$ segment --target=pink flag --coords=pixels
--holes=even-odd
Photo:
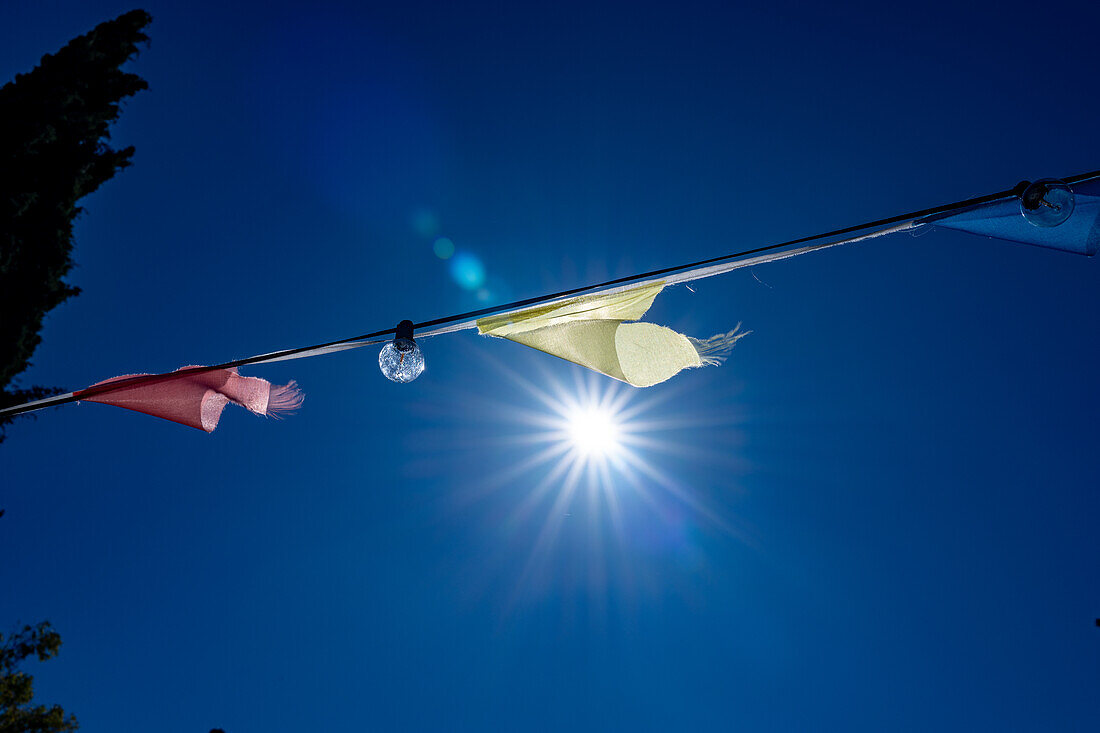
[[[173,421],[210,432],[216,428],[224,407],[231,402],[260,415],[276,417],[295,411],[304,402],[304,395],[293,380],[285,385],[273,385],[260,378],[239,376],[236,368],[212,369],[208,367],[188,366],[171,373],[150,375],[127,375],[106,380],[72,394],[76,399],[118,406]]]

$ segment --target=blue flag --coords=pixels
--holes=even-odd
[[[1057,191],[1052,195],[1029,198],[1028,193],[974,206],[957,213],[940,214],[920,219],[918,223],[945,227],[1000,239],[1092,256],[1100,249],[1100,178],[1094,178],[1067,186],[1072,195]],[[1072,210],[1059,224],[1057,210],[1068,205]],[[1066,184],[1052,182],[1052,188],[1067,189]],[[1033,184],[1031,191],[1042,184]]]

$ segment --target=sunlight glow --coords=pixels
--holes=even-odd
[[[468,511],[473,502],[490,501],[477,513],[485,516],[486,562],[478,567],[484,583],[493,573],[506,573],[516,581],[505,610],[507,614],[555,589],[590,594],[601,604],[613,585],[630,596],[659,588],[640,569],[639,557],[659,553],[697,568],[705,554],[697,538],[713,531],[751,542],[734,517],[721,511],[743,467],[737,450],[741,412],[726,394],[695,400],[688,383],[642,391],[575,366],[565,377],[533,359],[520,370],[475,351],[494,373],[493,388],[480,393],[454,396],[456,427],[431,445],[434,456],[455,446],[470,446],[480,462],[497,461],[499,465],[451,496],[456,511]],[[470,415],[496,428],[470,437]],[[710,504],[714,485],[723,487],[719,508]],[[701,488],[692,482],[705,475]],[[568,558],[584,557],[579,565]]]
[[[571,409],[566,420],[569,438],[572,445],[582,456],[607,456],[615,452],[618,448],[619,427],[612,411],[603,405]]]

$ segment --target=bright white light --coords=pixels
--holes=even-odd
[[[600,407],[574,408],[568,416],[568,432],[571,443],[580,454],[588,456],[606,456],[615,452],[619,446],[619,429],[613,414],[609,409]]]

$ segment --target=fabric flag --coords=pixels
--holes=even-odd
[[[477,328],[480,334],[509,339],[638,387],[659,384],[684,369],[719,364],[744,333],[738,328],[701,341],[656,324],[639,322],[665,287],[839,246],[858,243],[932,225],[1091,256],[1100,251],[1100,175],[1099,171],[1060,180],[1050,179],[1022,183],[1013,189],[831,231],[504,305],[429,320],[416,326],[418,339]],[[76,392],[51,396],[0,409],[0,423],[13,416],[79,400],[111,404],[209,431],[213,431],[226,404],[232,402],[260,415],[275,416],[298,409],[304,399],[294,382],[276,387],[261,379],[239,376],[238,367],[318,356],[390,342],[401,326],[338,340],[266,353],[207,367],[185,367],[173,373],[119,377]]]
[[[211,432],[217,427],[223,408],[231,402],[259,415],[278,417],[298,409],[304,401],[304,395],[293,380],[285,385],[272,386],[267,380],[239,375],[236,368],[223,369],[189,366],[171,373],[154,375],[127,375],[106,380],[72,394],[76,399],[121,407]]]
[[[1011,197],[965,209],[960,212],[936,215],[920,219],[918,223],[935,225],[1000,239],[1092,256],[1100,249],[1100,177],[1071,184],[1073,196],[1073,210],[1068,219],[1054,226],[1037,226],[1026,219],[1021,210],[1021,203],[1019,197]]]
[[[731,331],[705,340],[691,338],[666,327],[648,323],[633,323],[642,317],[665,286],[662,281],[612,292],[581,296],[477,320],[479,334],[508,339],[575,363],[637,387],[647,387],[663,382],[684,369],[721,363],[735,342],[748,333],[739,331],[739,325]]]

